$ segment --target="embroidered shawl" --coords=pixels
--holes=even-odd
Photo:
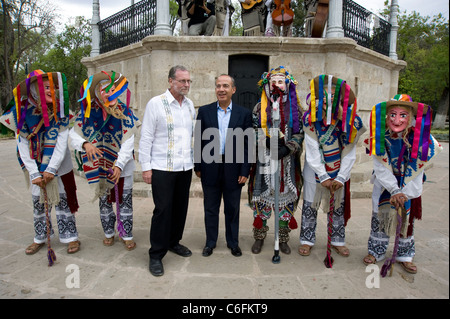
[[[400,189],[404,187],[421,173],[425,170],[431,160],[442,150],[442,146],[438,143],[432,135],[430,135],[427,150],[428,154],[422,157],[422,147],[418,151],[418,156],[412,159],[413,143],[415,136],[414,128],[409,127],[408,141],[409,145],[406,144],[401,135],[391,135],[387,129],[384,134],[385,144],[385,153],[382,155],[372,155],[381,163],[391,171],[396,178]],[[396,234],[397,220],[395,207],[390,205],[390,199],[391,195],[388,191],[383,189],[378,206],[378,216],[380,223],[380,228],[384,230],[388,235],[392,236]],[[401,234],[406,237],[411,235],[412,231],[411,227],[408,228],[407,218],[408,219],[411,226],[414,219],[421,219],[421,207],[420,202],[414,205],[412,199],[405,202],[405,207],[406,215],[404,213]],[[368,148],[370,143],[367,138],[365,142]],[[426,158],[426,161],[421,160]]]
[[[310,110],[304,113],[303,124],[305,133],[313,139],[318,142],[322,157],[322,161],[329,176],[333,179],[337,177],[340,167],[341,159],[347,155],[351,148],[348,146],[357,144],[360,137],[366,130],[360,117],[356,114],[353,120],[351,142],[347,133],[342,131],[341,120],[339,120],[333,125],[326,125],[323,120],[310,124]],[[318,176],[316,174],[316,180],[317,186],[313,205],[317,210],[321,205],[324,212],[328,212],[330,195],[329,190],[321,186]],[[344,187],[335,192],[335,206],[340,207]],[[343,200],[349,201],[348,197]]]
[[[103,157],[93,162],[89,161],[85,152],[82,152],[82,166],[89,184],[95,191],[94,201],[98,197],[102,196],[115,185],[108,177],[109,174],[108,169],[113,168],[122,144],[133,135],[137,133],[137,128],[139,121],[130,108],[125,106],[119,99],[118,104],[123,111],[125,119],[119,119],[112,116],[104,117],[102,107],[95,102],[90,110],[90,116],[86,118],[81,110],[76,117],[74,128],[75,132],[86,139],[103,152]]]

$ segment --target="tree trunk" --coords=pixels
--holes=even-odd
[[[434,129],[445,129],[445,125],[449,108],[449,89],[445,88],[440,100],[439,103],[435,118],[434,119],[432,127]]]

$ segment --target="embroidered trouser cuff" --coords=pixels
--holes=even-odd
[[[372,255],[379,261],[385,259],[390,237],[379,227],[378,212],[372,212],[371,231],[368,242],[368,253]],[[411,262],[415,254],[415,245],[414,236],[410,236],[408,237],[399,239],[399,245],[397,254],[396,261],[405,262]]]
[[[60,201],[58,205],[55,205],[56,219],[58,227],[59,237],[61,243],[68,243],[79,239],[76,226],[75,216],[71,212],[67,204],[67,198],[65,193],[59,193]],[[32,196],[33,206],[34,225],[35,233],[34,242],[39,244],[44,243],[47,239],[47,228],[45,207],[44,203],[40,203],[40,196]],[[51,219],[51,212],[52,208],[50,204],[48,213],[49,217],[50,234],[51,238],[54,234]]]
[[[306,244],[312,246],[314,245],[316,240],[317,214],[317,210],[312,207],[312,203],[304,201],[302,208],[302,214],[300,236],[300,244]],[[345,245],[345,226],[343,202],[340,207],[334,210],[333,217],[332,227],[331,244],[337,246],[341,246]]]
[[[108,202],[108,195],[105,195],[99,198],[100,219],[104,233],[105,233],[105,237],[110,238],[114,236],[115,232],[116,214],[113,207],[117,204]],[[132,233],[133,223],[132,191],[132,189],[124,189],[122,197],[122,203],[119,204],[119,208],[120,220],[122,222],[126,235],[127,236],[121,237],[125,240],[131,240],[133,237]]]

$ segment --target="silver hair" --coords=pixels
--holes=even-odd
[[[177,71],[188,71],[187,68],[181,65],[175,65],[177,66],[173,66],[169,71],[168,79],[175,79],[175,75]]]

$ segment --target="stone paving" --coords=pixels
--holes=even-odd
[[[254,303],[270,299],[386,299],[392,298],[449,299],[449,143],[442,143],[444,149],[427,173],[423,196],[423,220],[417,221],[415,230],[417,275],[407,274],[398,264],[390,277],[380,278],[377,271],[364,265],[361,260],[367,254],[367,240],[370,232],[371,202],[369,198],[352,198],[352,216],[346,229],[347,245],[352,252],[347,259],[333,252],[334,266],[329,270],[322,263],[326,253],[326,214],[320,213],[317,231],[317,242],[309,258],[297,254],[299,229],[292,230],[290,244],[292,251],[290,255],[281,255],[281,264],[273,264],[273,233],[269,232],[262,252],[257,255],[251,254],[252,236],[252,216],[244,198],[241,202],[240,245],[244,255],[235,258],[226,247],[224,236],[224,219],[221,213],[219,241],[217,247],[209,258],[201,255],[205,239],[203,219],[202,197],[191,197],[184,236],[182,243],[190,248],[194,255],[184,258],[169,252],[164,259],[165,275],[161,277],[153,277],[148,270],[149,231],[153,207],[152,198],[134,196],[134,238],[138,247],[132,251],[126,251],[123,244],[118,241],[110,248],[102,245],[103,235],[98,214],[98,201],[91,202],[92,194],[85,180],[76,175],[80,208],[76,216],[81,249],[78,253],[70,255],[66,253],[67,245],[61,244],[56,236],[50,241],[58,259],[52,267],[48,267],[45,247],[33,256],[26,256],[24,250],[33,240],[33,221],[30,195],[15,156],[15,140],[0,140],[0,152],[2,161],[0,179],[0,298],[7,299],[85,298],[122,299],[128,298],[159,299],[176,299],[184,305],[190,305],[189,300],[250,300]],[[300,209],[295,215],[300,224]],[[388,253],[392,253],[393,239]]]

